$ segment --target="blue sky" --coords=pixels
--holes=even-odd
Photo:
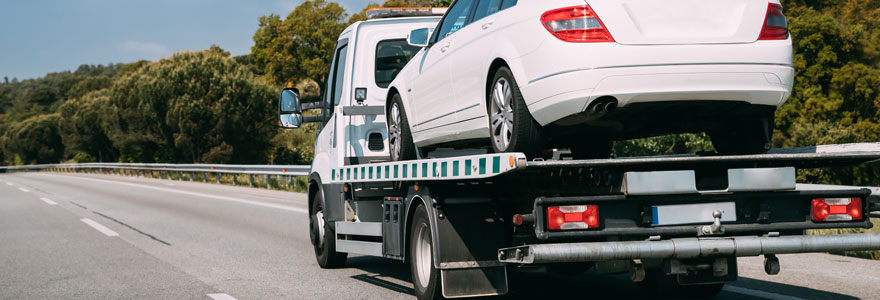
[[[252,38],[258,24],[258,17],[272,13],[279,14],[284,17],[304,0],[77,0],[25,0],[21,1],[4,1],[0,6],[0,80],[5,76],[22,79],[40,77],[47,73],[74,69],[82,64],[104,64],[120,62],[132,62],[142,59],[152,60],[171,55],[176,51],[206,49],[212,44],[216,44],[235,55],[248,54],[253,43]],[[337,0],[349,13],[358,12],[373,0]]]

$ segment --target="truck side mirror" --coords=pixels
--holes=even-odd
[[[283,128],[299,128],[303,122],[302,110],[298,90],[294,88],[286,88],[282,90],[279,105],[279,125]]]
[[[424,47],[428,46],[429,42],[429,37],[434,28],[422,28],[418,29],[415,29],[410,32],[407,38],[407,43],[412,46],[419,47]]]

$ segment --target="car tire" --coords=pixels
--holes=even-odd
[[[391,101],[388,106],[386,114],[387,118],[387,123],[389,147],[389,151],[392,161],[398,161],[411,160],[416,158],[416,150],[413,141],[407,117],[403,108],[403,104],[399,94],[394,94]]]
[[[775,123],[774,117],[772,115],[768,117],[739,123],[733,126],[718,130],[712,131],[708,133],[715,149],[717,153],[724,155],[736,155],[763,154],[770,150],[771,146],[771,139]]]
[[[440,274],[433,264],[433,240],[431,226],[428,217],[427,210],[424,205],[419,204],[415,209],[410,229],[409,250],[409,258],[413,284],[415,293],[418,300],[425,300],[444,299],[442,295],[442,289],[440,281]]]
[[[570,147],[573,160],[574,159],[594,159],[609,158],[611,154],[613,146],[613,141],[607,140],[597,140],[593,141],[589,141],[576,143]]]
[[[491,85],[487,90],[487,107],[489,119],[490,143],[493,151],[497,153],[506,152],[523,152],[528,158],[539,157],[543,149],[543,143],[540,125],[534,119],[530,114],[510,69],[506,67],[500,67],[495,73]]]
[[[319,266],[326,269],[333,268],[338,268],[344,266],[347,258],[347,253],[340,253],[335,251],[335,234],[333,230],[325,220],[323,212],[323,198],[322,189],[316,192],[312,201],[312,209],[310,215],[310,236]]]

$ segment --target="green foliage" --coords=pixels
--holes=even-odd
[[[269,142],[276,130],[274,126],[274,100],[279,91],[259,80],[244,67],[228,57],[228,53],[216,46],[211,49],[199,52],[183,52],[157,62],[149,64],[130,74],[119,78],[109,89],[109,105],[101,111],[103,121],[102,127],[120,154],[121,161],[149,162],[154,161],[212,163],[257,163],[266,161]]]
[[[97,92],[90,93],[80,98],[68,101],[61,107],[61,121],[59,129],[64,144],[68,153],[76,153],[73,160],[77,160],[76,156],[82,153],[97,158],[97,161],[106,162],[117,161],[118,153],[109,138],[105,133],[102,126],[105,122],[106,111],[110,103],[108,90],[102,90]]]
[[[61,137],[58,132],[58,128],[60,117],[58,114],[47,114],[32,117],[20,122],[15,123],[8,127],[0,139],[6,157],[16,157],[16,163],[20,162],[27,163],[54,163],[60,161],[64,152],[64,147],[62,143]]]
[[[614,154],[619,157],[638,156],[647,156],[671,154],[692,153],[700,152],[715,151],[707,135],[702,134],[677,134],[646,138],[631,140],[618,141],[614,143]]]
[[[336,3],[323,0],[308,0],[299,5],[283,20],[277,15],[273,14],[259,18],[259,27],[253,38],[255,43],[251,51],[257,66],[265,72],[267,79],[278,85],[287,86],[305,79],[311,80],[318,83],[320,87],[324,87],[330,63],[336,44],[338,36],[347,25],[346,20],[347,15],[342,7]]]

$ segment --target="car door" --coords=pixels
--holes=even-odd
[[[410,63],[418,63],[419,73],[412,84],[411,101],[416,120],[412,126],[413,132],[420,132],[428,130],[442,130],[443,126],[451,124],[456,121],[454,113],[457,109],[451,83],[450,62],[448,54],[453,47],[452,34],[464,27],[472,9],[474,0],[458,0],[451,6],[432,37],[432,43],[425,51],[424,55],[418,60]]]
[[[460,138],[474,138],[468,134],[477,131],[485,135],[485,128],[488,122],[468,122],[482,118],[486,118],[487,112],[485,105],[486,85],[486,78],[489,65],[489,55],[492,51],[497,37],[494,33],[500,24],[496,22],[495,14],[502,9],[503,0],[477,0],[472,19],[467,26],[455,34],[453,47],[449,52],[451,59],[452,84],[455,95],[456,106],[458,110],[456,114],[458,122],[462,124],[464,128],[457,128],[458,134],[465,134]]]

